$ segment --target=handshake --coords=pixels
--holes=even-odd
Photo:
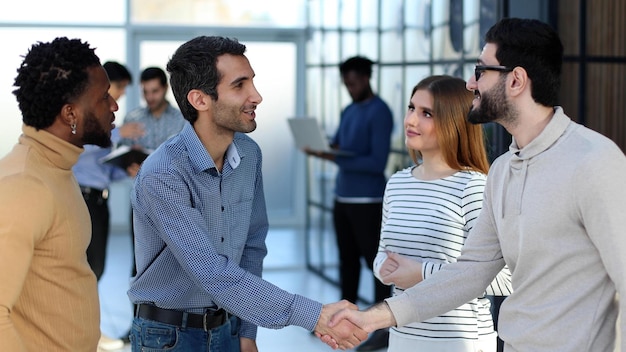
[[[344,350],[353,348],[360,344],[360,342],[366,339],[369,333],[375,330],[396,325],[395,318],[385,302],[379,303],[363,311],[359,311],[356,305],[346,300],[343,300],[338,302],[324,305],[317,324],[314,331],[316,336],[333,349],[339,349]]]

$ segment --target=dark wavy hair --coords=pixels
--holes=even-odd
[[[17,71],[18,73],[13,85],[18,88],[13,91],[21,111],[24,123],[37,129],[43,129],[51,126],[64,105],[71,102],[83,94],[88,85],[89,78],[87,68],[100,65],[100,61],[95,52],[95,48],[91,48],[87,42],[83,42],[79,39],[69,39],[65,37],[59,37],[50,42],[38,42],[31,47]]]
[[[536,103],[550,107],[558,105],[558,97],[561,81],[561,74],[563,54],[563,46],[557,33],[550,25],[534,19],[504,18],[488,30],[485,37],[486,42],[496,44],[497,48],[496,57],[501,65],[512,67],[521,67],[525,69],[532,83],[531,88],[531,95]]]
[[[217,87],[222,77],[217,68],[217,61],[218,57],[225,54],[238,55],[244,55],[246,47],[235,39],[216,36],[200,36],[186,42],[177,49],[167,65],[167,70],[170,75],[170,83],[173,93],[181,111],[186,120],[193,124],[197,120],[198,114],[196,109],[188,102],[187,97],[188,92],[194,89],[201,90],[215,100],[218,99]]]
[[[143,82],[155,79],[158,79],[162,87],[166,87],[167,85],[167,77],[165,71],[158,67],[148,67],[142,71],[140,78],[140,81]]]

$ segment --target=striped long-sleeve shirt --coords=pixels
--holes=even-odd
[[[422,273],[424,280],[447,264],[455,261],[460,254],[468,234],[481,210],[486,177],[483,173],[460,171],[448,177],[440,179],[425,181],[412,177],[412,167],[395,173],[389,180],[386,187],[383,206],[382,226],[379,252],[375,260],[374,267],[376,275],[386,257],[385,251],[395,252],[422,262]],[[421,322],[417,322],[393,329],[406,338],[425,339],[477,339],[481,336],[494,333],[493,324],[489,308],[489,301],[484,297],[479,297],[443,315]],[[511,293],[510,272],[506,267],[486,289],[486,294],[499,295],[507,295]],[[394,295],[401,293],[402,289],[394,287]]]

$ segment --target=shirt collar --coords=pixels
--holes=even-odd
[[[236,169],[239,165],[241,160],[241,157],[235,144],[234,141],[229,146],[226,152],[226,160],[230,165],[232,169]]]
[[[565,131],[569,125],[571,121],[564,113],[562,107],[556,106],[554,109],[554,115],[550,121],[539,135],[523,148],[519,149],[514,138],[509,148],[512,155],[520,159],[529,159],[545,151],[557,141]]]
[[[186,123],[181,132],[180,135],[184,142],[189,153],[189,157],[195,172],[200,173],[212,169],[217,169],[213,159],[204,146],[190,123]],[[237,147],[235,139],[226,150],[226,154],[225,163],[228,163],[233,170],[238,167],[241,161],[242,155]]]

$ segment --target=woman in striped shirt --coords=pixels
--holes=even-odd
[[[409,153],[416,165],[397,172],[388,181],[384,196],[382,226],[379,251],[374,263],[375,274],[381,282],[394,286],[393,293],[395,295],[429,277],[448,263],[454,262],[459,255],[466,238],[480,212],[488,165],[481,126],[468,123],[466,117],[474,95],[465,88],[465,82],[458,78],[447,76],[431,76],[423,80],[414,87],[404,122],[406,142]],[[490,312],[490,301],[483,296],[475,299],[441,316],[421,322],[391,329],[388,351],[432,351],[479,352],[496,351],[496,337]],[[486,294],[507,295],[511,292],[510,273],[506,267],[486,290]]]

